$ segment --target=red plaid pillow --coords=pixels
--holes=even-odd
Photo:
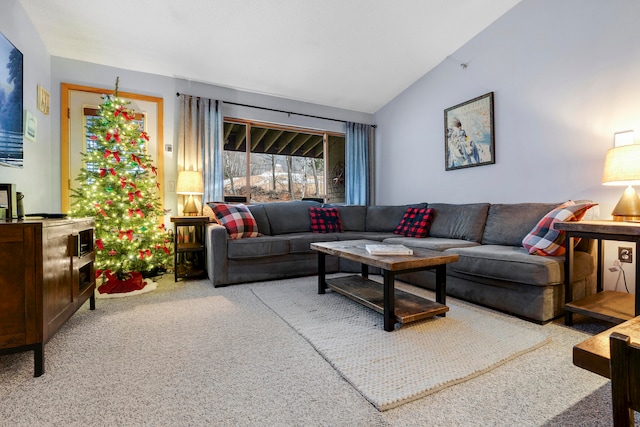
[[[257,237],[261,234],[258,231],[257,222],[247,207],[244,205],[214,204],[210,205],[220,224],[226,228],[231,239],[237,239],[253,237]]]
[[[423,238],[428,236],[434,213],[434,209],[430,208],[417,208],[409,207],[398,225],[394,231],[394,233],[410,237]]]
[[[337,208],[322,208],[310,207],[309,210],[311,221],[311,230],[315,233],[323,233],[342,232],[343,230],[339,215],[339,212]]]
[[[564,244],[566,237],[566,232],[555,230],[554,224],[558,222],[569,221],[580,221],[584,216],[588,209],[596,205],[595,203],[576,204],[571,200],[559,206],[544,216],[524,239],[522,243],[524,248],[528,250],[529,254],[533,254],[547,256],[560,256],[564,255],[566,250]]]

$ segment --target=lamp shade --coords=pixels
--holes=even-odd
[[[602,179],[603,185],[640,185],[640,144],[633,144],[612,148],[607,151]]]
[[[179,194],[195,195],[199,195],[204,194],[204,186],[203,182],[202,173],[198,171],[180,171],[178,177],[176,188],[176,192]]]

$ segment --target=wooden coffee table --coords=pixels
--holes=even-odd
[[[346,241],[311,243],[311,249],[318,252],[318,294],[324,294],[327,287],[383,314],[385,331],[393,331],[396,321],[403,324],[439,315],[444,316],[449,309],[446,305],[446,264],[458,261],[459,256],[431,250],[413,248],[413,255],[374,256],[367,252],[365,244],[382,244],[378,241],[362,240]],[[395,289],[395,275],[420,271],[434,268],[436,272],[436,301],[431,301],[412,294]],[[326,255],[336,256],[361,263],[362,274],[330,279],[326,279],[325,264]],[[378,267],[382,270],[383,284],[368,279],[368,266]]]

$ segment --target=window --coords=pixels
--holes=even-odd
[[[90,137],[95,136],[87,130],[93,125],[96,120],[100,120],[99,109],[86,107],[82,109],[85,122],[84,130],[85,132],[85,148],[84,152],[87,153],[98,148],[98,143]],[[145,130],[145,119],[144,114],[136,113],[133,121],[141,130]],[[98,170],[97,166],[93,163],[86,163],[85,167],[88,171],[97,172]],[[142,169],[139,165],[136,169],[142,171]]]
[[[316,199],[329,202],[344,202],[344,135],[316,130],[302,129],[262,123],[230,119],[226,119],[224,126],[224,195],[226,201],[255,202],[264,202],[309,199]]]

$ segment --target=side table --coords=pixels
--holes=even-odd
[[[640,241],[640,223],[621,222],[610,220],[564,222],[555,224],[555,229],[566,231],[565,280],[565,325],[573,325],[573,313],[578,313],[618,324],[640,315],[640,288],[636,289],[635,295],[621,292],[603,290],[602,274],[604,270],[603,241],[608,240],[617,241],[634,242],[637,255]],[[597,293],[577,301],[572,301],[573,264],[574,246],[574,238],[588,238],[597,240]],[[635,271],[636,283],[640,278],[640,262],[636,262]]]
[[[206,267],[206,248],[204,243],[205,233],[205,228],[209,221],[209,217],[205,216],[178,216],[169,218],[174,224],[174,281],[178,281],[179,278],[199,278],[207,276]]]

